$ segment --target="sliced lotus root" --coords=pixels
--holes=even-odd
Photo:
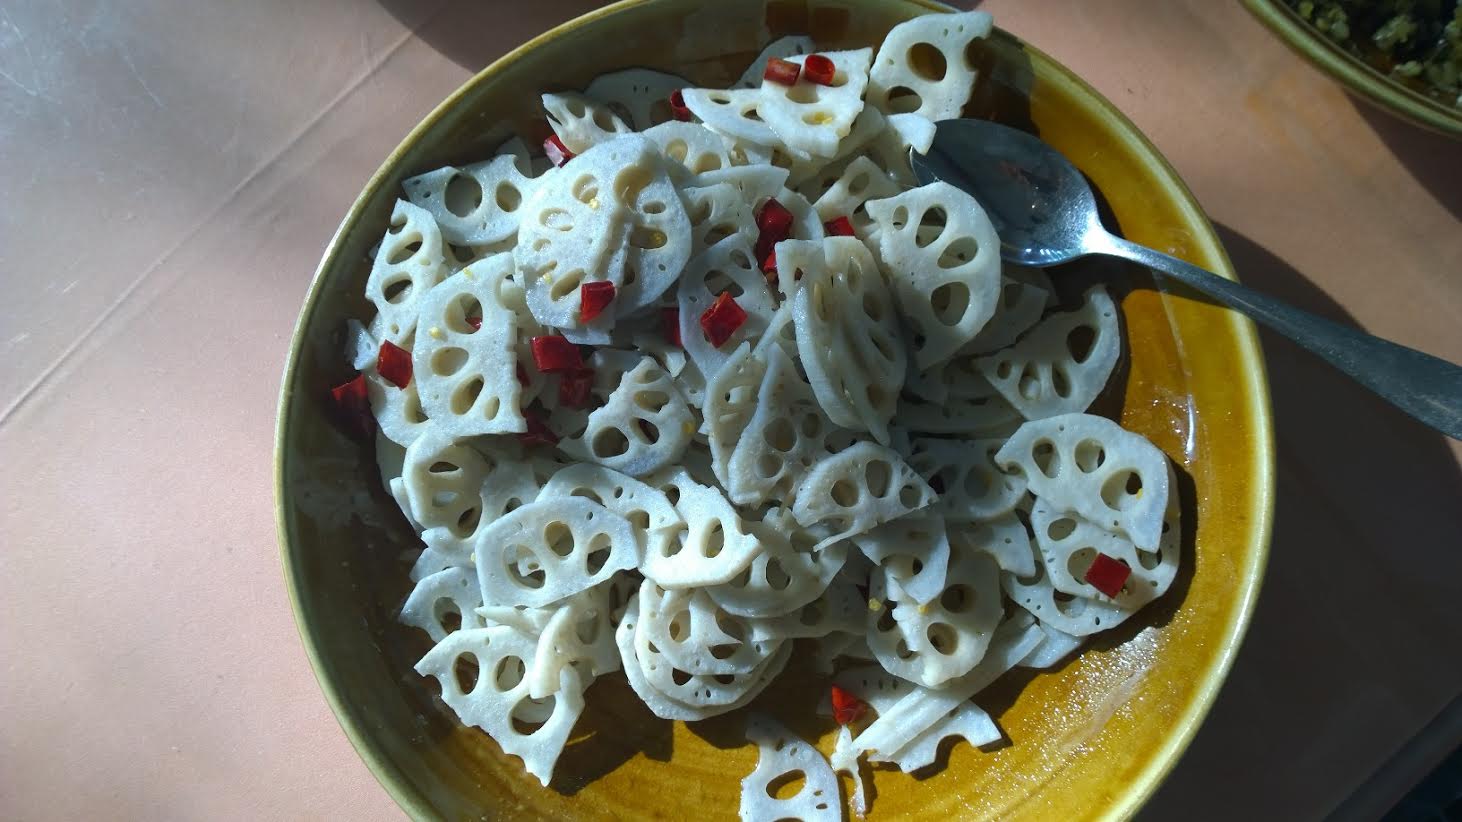
[[[739,189],[731,183],[719,183],[708,186],[682,189],[682,195],[691,226],[693,255],[698,255],[710,247],[732,235],[739,235],[749,244],[755,243],[758,232],[752,207],[743,197]]]
[[[884,129],[868,143],[864,151],[895,183],[905,188],[912,188],[920,184],[913,171],[910,159],[910,149],[925,155],[932,144],[935,133],[935,123],[920,115],[911,113],[887,115]]]
[[[645,68],[628,68],[596,76],[585,89],[586,96],[604,104],[622,120],[637,130],[642,132],[665,122],[673,122],[668,97],[674,92],[691,84],[680,76]]]
[[[464,568],[452,568],[429,576],[418,582],[402,607],[399,618],[401,622],[423,629],[435,643],[459,628],[469,630],[485,627],[485,623],[475,610],[483,604],[475,570]]]
[[[1073,596],[1057,591],[1052,585],[1043,561],[1037,559],[1035,573],[1029,577],[1020,577],[1008,572],[1002,574],[1002,586],[1007,596],[1041,622],[1069,635],[1083,637],[1119,624],[1133,612],[1109,600]]]
[[[728,582],[749,565],[760,549],[760,541],[747,530],[739,515],[717,488],[695,481],[683,465],[662,471],[646,479],[647,483],[664,491],[683,519],[684,526],[675,528],[674,537],[655,550],[648,550],[640,569],[643,574],[665,588],[703,587]]]
[[[863,94],[868,82],[868,68],[873,55],[870,48],[856,50],[820,52],[821,56],[832,62],[836,72],[829,86],[804,81],[788,86],[765,79],[760,88],[761,100],[756,112],[783,144],[793,151],[830,159],[837,153],[840,141],[850,132],[855,119],[863,109]],[[786,59],[801,66],[807,57],[798,55]]]
[[[696,427],[694,418],[674,382],[654,358],[646,356],[622,378],[619,385],[608,397],[604,405],[589,414],[582,438],[572,443],[561,441],[560,447],[567,452],[631,476],[645,476],[677,461],[687,446]]]
[[[956,397],[952,396],[940,403],[918,401],[905,396],[898,406],[897,417],[901,424],[914,431],[933,434],[958,434],[978,438],[995,438],[1009,436],[1024,423],[1023,418],[1010,404],[982,380],[988,394]]]
[[[767,328],[753,350],[753,354],[757,359],[766,360],[772,356],[769,350],[773,347],[779,347],[790,361],[796,362],[798,358],[793,306],[790,301],[784,301],[770,319]]]
[[[581,678],[586,682],[599,675],[619,670],[621,662],[613,636],[614,627],[611,623],[610,582],[605,582],[560,603],[539,634],[534,658],[527,674],[530,696],[536,699],[545,698],[557,690],[561,670],[568,666],[580,666],[588,672]]]
[[[810,200],[814,200],[826,190],[853,158],[860,156],[867,147],[883,133],[887,125],[887,120],[881,112],[874,108],[864,107],[854,120],[850,130],[838,143],[835,155],[830,159],[815,156],[805,160],[791,160],[787,167],[788,173],[787,185],[796,189]]]
[[[1157,552],[1140,551],[1125,537],[1094,525],[1078,514],[1057,511],[1040,499],[1036,500],[1031,513],[1031,522],[1040,556],[1052,587],[1057,591],[1069,595],[1114,602],[1126,610],[1135,610],[1164,593],[1175,578],[1179,563],[1180,541],[1180,523],[1176,495],[1171,495]],[[1107,597],[1085,580],[1085,576],[1097,554],[1103,554],[1128,566],[1130,575],[1116,598]]]
[[[731,88],[746,89],[755,89],[760,87],[763,82],[766,66],[771,59],[785,59],[798,55],[803,55],[814,52],[817,46],[811,37],[796,35],[792,35],[779,38],[766,45]]]
[[[758,746],[759,756],[755,770],[742,781],[739,814],[742,822],[794,819],[804,822],[841,822],[842,811],[838,778],[832,767],[817,749],[768,717],[753,714],[747,721],[747,739]],[[777,798],[777,784],[789,782],[800,783],[794,795]]]
[[[952,544],[961,548],[983,551],[995,559],[1001,570],[1029,577],[1034,571],[1034,562],[1030,544],[1030,537],[1025,526],[1014,511],[984,521],[953,524],[949,525],[949,538]]]
[[[951,553],[945,590],[925,605],[900,596],[901,579],[894,566],[885,566],[882,573],[875,573],[870,580],[870,608],[875,601],[882,606],[876,611],[870,610],[867,620],[867,641],[881,664],[890,672],[932,688],[969,671],[982,658],[1004,611],[1001,602],[999,569],[993,559],[983,552],[961,551]]]
[[[906,357],[900,337],[899,322],[880,273],[868,249],[856,237],[830,237],[819,243],[788,241],[776,245],[779,269],[800,269],[803,275],[792,299],[799,358],[820,404],[833,423],[854,430],[868,431],[880,442],[888,442],[888,421],[893,415],[905,373]],[[784,289],[791,279],[783,278]]]
[[[512,511],[484,528],[475,539],[475,556],[485,604],[542,607],[578,593],[609,578],[614,572],[635,567],[636,540],[629,521],[584,498],[540,500]],[[531,556],[538,568],[526,574],[521,573],[519,560]]]
[[[981,330],[993,313],[1000,296],[999,241],[986,213],[972,197],[947,183],[935,182],[892,197],[868,202],[865,207],[878,226],[879,256],[910,328],[916,368],[925,369],[952,356]]]
[[[806,158],[806,152],[786,147],[778,136],[760,117],[759,110],[765,99],[760,89],[733,89],[727,90],[688,88],[682,90],[682,99],[688,109],[708,128],[733,140],[766,147],[796,158]]]
[[[481,519],[481,489],[484,479],[498,468],[499,457],[496,453],[486,455],[432,428],[416,439],[406,450],[402,477],[413,516],[425,529],[444,528],[463,539],[472,535]]]
[[[703,410],[714,474],[721,485],[729,490],[731,485],[729,462],[732,452],[744,439],[743,435],[754,413],[760,409],[758,391],[767,370],[766,362],[754,357],[750,343],[742,343],[708,383]]]
[[[943,518],[936,515],[904,517],[882,525],[852,539],[868,559],[886,569],[890,578],[897,581],[897,596],[908,599],[918,606],[928,604],[945,591],[950,562],[951,544]]]
[[[839,539],[864,533],[878,525],[927,507],[937,499],[934,491],[897,453],[885,447],[862,441],[818,462],[807,474],[798,488],[793,512],[798,522],[805,526],[822,524],[832,533],[816,546],[820,548]]]
[[[347,360],[356,371],[373,370],[376,366],[381,341],[363,324],[358,320],[351,318],[346,321],[346,342]]]
[[[633,133],[633,129],[623,121],[606,105],[577,93],[543,93],[541,100],[554,133],[569,151],[579,155],[596,145],[626,134]]]
[[[817,539],[798,527],[788,533],[772,523],[759,523],[748,527],[761,542],[762,550],[745,570],[729,582],[706,589],[715,602],[732,614],[760,618],[776,617],[799,609],[820,597],[844,565],[849,547],[844,543],[836,543],[820,550],[811,550]]]
[[[1028,420],[1084,411],[1104,388],[1121,352],[1121,335],[1116,307],[1104,288],[1096,286],[1087,292],[1085,304],[1076,311],[1049,315],[1012,346],[978,360],[978,367],[991,384]]]
[[[440,685],[443,700],[464,723],[484,729],[501,747],[505,754],[522,758],[526,770],[547,787],[558,758],[584,705],[582,680],[572,667],[563,668],[559,685],[548,702],[533,703],[524,674],[536,651],[533,638],[507,627],[458,631],[446,637],[427,653],[414,667],[418,674],[435,677]]]
[[[690,187],[704,187],[724,183],[734,186],[740,193],[741,199],[752,206],[754,210],[759,210],[766,200],[773,197],[786,188],[789,179],[787,170],[774,166],[762,164],[751,164],[724,168],[700,173],[690,183]]]
[[[933,764],[942,740],[958,735],[976,746],[990,744],[1002,738],[1001,732],[985,711],[966,699],[893,755],[873,754],[870,761],[895,763],[906,774]],[[835,683],[859,698],[880,714],[889,710],[899,701],[919,687],[874,665],[846,669],[835,676]],[[863,753],[853,748],[849,738],[844,757]]]
[[[429,212],[439,227],[442,238],[451,245],[461,247],[485,246],[515,240],[517,232],[521,207],[545,177],[530,177],[526,154],[501,153],[492,160],[459,167],[448,166],[406,179],[401,183],[406,196],[414,204]]]
[[[1004,471],[995,462],[994,457],[1003,444],[1002,440],[960,440],[921,438],[913,441],[909,464],[939,492],[939,500],[934,506],[950,523],[986,520],[1011,512],[1026,493],[1027,479],[1018,473]]]
[[[1053,510],[1078,513],[1095,525],[1127,535],[1140,550],[1158,551],[1169,494],[1169,464],[1165,455],[1143,436],[1123,429],[1109,419],[1085,414],[1067,414],[1022,424],[996,455],[996,463],[1008,470],[1017,468],[1028,477],[1030,490]]]
[[[758,505],[769,500],[779,501],[784,505],[795,504],[797,487],[804,474],[817,461],[848,446],[853,434],[833,425],[817,402],[811,387],[797,371],[795,365],[782,347],[773,346],[764,354],[767,365],[754,399],[754,414],[723,446],[729,453],[722,482],[731,500],[740,505]],[[718,444],[713,426],[712,456],[719,456]]]
[[[957,118],[971,94],[977,75],[967,51],[974,40],[987,37],[992,29],[992,17],[987,12],[974,12],[922,15],[896,25],[885,37],[871,68],[867,102],[888,112],[913,112],[934,121]]]
[[[408,447],[414,442],[429,428],[427,416],[423,410],[415,379],[403,389],[376,375],[367,378],[369,401],[380,432],[393,442],[403,447]]]
[[[1008,273],[1003,275],[1000,296],[994,314],[982,329],[960,352],[960,356],[993,352],[1011,345],[1040,321],[1041,316],[1052,295],[1050,291],[1033,283],[1010,277]],[[1004,270],[1008,272],[1014,267],[1007,265]]]
[[[1019,663],[1020,667],[1043,669],[1053,668],[1063,660],[1067,658],[1084,644],[1084,638],[1065,633],[1041,622],[1040,629],[1043,635],[1042,641],[1025,657]]]
[[[381,322],[377,337],[401,345],[410,339],[416,327],[419,302],[426,293],[446,276],[447,269],[441,232],[429,212],[404,200],[397,200],[391,217],[390,225],[376,253],[366,286],[366,297],[376,306]]]
[[[847,165],[833,184],[814,202],[814,209],[823,222],[835,220],[839,217],[848,217],[856,236],[867,241],[873,222],[863,207],[867,201],[891,197],[899,193],[900,189],[867,157],[859,156]]]
[[[677,669],[698,674],[739,674],[755,670],[779,649],[780,640],[752,639],[752,628],[746,619],[726,611],[711,598],[705,589],[664,590],[650,580],[644,580],[639,590],[639,631],[666,661]]]
[[[590,385],[590,403],[584,409],[555,403],[550,412],[549,427],[560,437],[559,450],[575,459],[588,460],[585,436],[590,415],[598,408],[603,406],[624,381],[624,376],[640,365],[646,359],[640,352],[598,347],[586,362],[593,373]],[[549,395],[555,396],[562,377],[552,376],[546,380]],[[537,370],[529,366],[529,371]]]
[[[732,235],[698,255],[686,266],[678,287],[679,322],[682,345],[708,380],[713,380],[741,343],[758,339],[777,307],[767,287],[765,278],[753,256],[752,244],[742,235]],[[700,318],[722,293],[729,293],[748,317],[719,348],[711,344],[700,324]]]
[[[636,565],[642,559],[648,546],[669,539],[674,529],[683,523],[679,514],[661,491],[627,475],[606,467],[584,463],[577,463],[562,467],[543,488],[542,495],[544,499],[578,496],[587,498],[602,505],[611,512],[627,519],[633,527],[639,549],[636,556]]]
[[[419,332],[412,351],[413,376],[423,409],[437,430],[454,437],[523,432],[526,424],[520,409],[522,386],[516,375],[515,314],[498,301],[496,285],[512,273],[512,255],[502,254],[458,272],[431,289],[420,302]],[[480,317],[479,323],[469,323],[468,317]]]
[[[674,161],[670,167],[673,175],[679,179],[690,180],[696,175],[734,167],[743,164],[737,161],[742,159],[729,139],[699,124],[679,121],[669,121],[646,130],[641,135],[653,142],[668,160]]]
[[[849,561],[823,592],[822,596],[791,612],[778,617],[753,619],[753,638],[774,640],[820,638],[835,633],[861,632],[869,604],[867,596],[855,585],[854,576],[848,574]],[[866,582],[866,574],[860,580]]]

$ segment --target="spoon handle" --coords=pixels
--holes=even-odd
[[[1424,353],[1321,318],[1167,254],[1112,236],[1109,245],[1100,250],[1158,270],[1208,295],[1301,345],[1410,415],[1454,439],[1462,440],[1462,367]]]

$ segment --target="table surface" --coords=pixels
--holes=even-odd
[[[398,819],[400,812],[349,747],[311,674],[285,597],[274,531],[271,454],[279,378],[295,316],[323,246],[367,178],[415,122],[474,72],[514,45],[594,5],[560,0],[515,3],[342,0],[227,2],[65,0],[0,5],[0,272],[0,616],[0,805],[6,818]],[[1459,446],[1402,417],[1283,340],[1265,336],[1278,442],[1278,516],[1268,577],[1252,628],[1207,724],[1145,814],[1152,819],[1306,818],[1371,815],[1458,739],[1456,727],[1432,722],[1462,692],[1462,476]],[[1462,361],[1462,148],[1356,102],[1273,39],[1234,2],[989,0],[998,23],[1069,65],[1124,110],[1170,159],[1212,217],[1242,278],[1289,301],[1455,361]],[[1391,778],[1352,798],[1354,789],[1390,760]]]

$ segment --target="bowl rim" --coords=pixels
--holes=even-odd
[[[1392,80],[1327,38],[1281,0],[1241,0],[1247,10],[1289,48],[1345,87],[1373,105],[1421,127],[1455,138],[1462,138],[1462,109],[1451,109],[1439,101]]]
[[[327,244],[310,283],[292,334],[278,402],[273,456],[276,528],[287,592],[299,635],[314,675],[340,727],[373,776],[405,813],[415,820],[436,818],[430,801],[372,740],[360,708],[345,701],[336,683],[335,671],[307,614],[311,609],[303,596],[302,567],[295,560],[297,541],[286,512],[290,502],[285,491],[291,456],[287,451],[295,395],[292,390],[304,346],[305,333],[324,295],[325,274],[336,265],[345,232],[357,222],[404,155],[473,88],[490,80],[524,55],[573,30],[658,0],[620,0],[557,25],[517,46],[466,80],[414,126],[369,178]],[[1108,817],[1129,819],[1153,794],[1191,742],[1228,675],[1250,623],[1265,572],[1272,533],[1275,471],[1272,415],[1264,360],[1255,324],[1238,312],[1227,312],[1250,398],[1248,411],[1254,422],[1250,498],[1253,513],[1244,542],[1254,547],[1236,594],[1234,616],[1222,638],[1220,654],[1165,740],[1143,762],[1124,795],[1113,802]],[[1058,77],[1088,98],[1095,111],[1114,126],[1114,134],[1152,166],[1167,193],[1187,220],[1202,230],[1193,238],[1217,263],[1214,273],[1237,282],[1233,267],[1212,226],[1189,189],[1159,150],[1114,104],[1066,66],[1013,34],[996,27],[991,36],[1007,36],[1054,68]],[[934,0],[891,0],[937,12],[961,11]],[[884,2],[890,0],[848,0],[852,2]]]

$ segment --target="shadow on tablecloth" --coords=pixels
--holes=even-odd
[[[1351,97],[1351,101],[1362,118],[1400,161],[1415,180],[1455,217],[1462,219],[1462,141],[1429,131],[1398,118],[1364,101]],[[1438,264],[1456,265],[1456,261],[1437,260]]]

